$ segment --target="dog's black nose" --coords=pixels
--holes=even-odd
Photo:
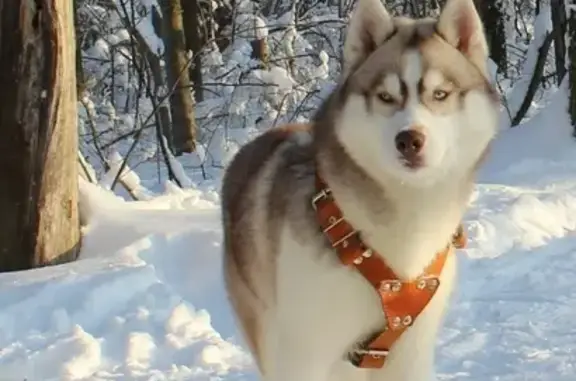
[[[401,132],[397,134],[395,140],[395,144],[397,149],[405,158],[409,160],[413,160],[421,151],[424,146],[425,140],[425,135],[422,133],[414,129],[410,129]]]

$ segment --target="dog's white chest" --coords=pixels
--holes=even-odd
[[[448,260],[441,276],[441,285],[431,302],[414,323],[394,346],[384,368],[375,370],[359,369],[350,364],[346,357],[349,350],[368,335],[381,330],[385,322],[379,297],[374,288],[352,267],[343,267],[333,251],[301,244],[287,228],[281,238],[281,249],[277,264],[277,298],[276,311],[271,316],[275,321],[271,326],[277,339],[276,347],[279,354],[278,363],[282,356],[296,356],[304,366],[319,367],[313,373],[330,380],[362,380],[425,381],[424,374],[432,372],[432,354],[436,333],[451,286],[454,272],[454,260]],[[415,365],[406,365],[407,361]]]

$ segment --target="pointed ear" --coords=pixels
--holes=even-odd
[[[351,17],[344,45],[343,57],[344,65],[343,71],[345,76],[349,75],[351,71],[359,66],[386,38],[394,30],[392,18],[383,5],[380,0],[358,0],[357,6]]]
[[[439,18],[437,25],[437,30],[444,38],[449,43],[460,51],[475,65],[485,74],[487,74],[487,70],[488,48],[482,22],[476,9],[473,0],[447,0],[446,4]]]

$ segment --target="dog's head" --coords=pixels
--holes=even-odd
[[[474,169],[497,130],[498,116],[497,98],[489,82],[487,71],[488,50],[482,24],[471,0],[449,0],[438,19],[412,19],[390,16],[379,0],[359,0],[349,26],[344,48],[344,66],[341,93],[342,106],[335,121],[336,132],[339,140],[353,159],[373,176],[392,176],[404,183],[431,184],[450,176],[468,173]]]

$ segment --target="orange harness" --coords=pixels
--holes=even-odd
[[[374,288],[379,295],[386,320],[384,328],[350,353],[350,361],[356,366],[362,368],[381,368],[392,346],[408,328],[425,308],[434,295],[440,284],[439,278],[452,244],[460,249],[466,245],[466,238],[461,225],[454,235],[451,243],[443,250],[437,254],[433,262],[426,268],[422,274],[412,281],[402,281],[385,262],[380,255],[364,244],[358,232],[345,220],[330,191],[326,184],[317,176],[316,181],[317,192],[312,200],[312,205],[316,211],[318,222],[324,233],[337,253],[342,263],[347,266],[353,265]]]

